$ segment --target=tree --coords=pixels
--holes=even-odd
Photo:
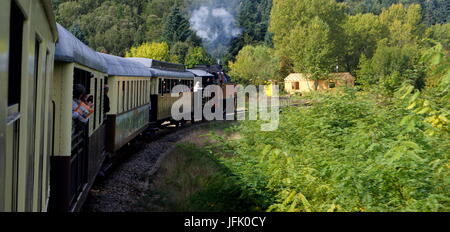
[[[386,37],[387,33],[386,34],[387,29],[381,22],[378,16],[371,13],[367,14],[360,14],[353,16],[349,16],[344,25],[343,26],[347,40],[347,45],[345,51],[345,56],[344,60],[345,68],[348,72],[353,72],[357,69],[361,55],[367,58],[371,58],[375,51],[377,46],[377,42]]]
[[[344,6],[332,0],[306,0],[302,1],[290,0],[274,0],[271,14],[270,29],[272,33],[277,55],[282,58],[284,64],[293,64],[294,71],[298,72],[307,73],[310,78],[316,81],[316,88],[318,83],[317,80],[327,78],[327,74],[343,59],[345,46],[344,30],[342,29],[342,25],[346,17],[344,13]]]
[[[190,28],[190,24],[188,20],[183,16],[178,5],[176,5],[172,7],[171,11],[166,20],[165,25],[164,23],[163,36],[164,40],[170,44],[177,42],[185,42],[193,33],[191,29]]]
[[[86,34],[84,32],[77,23],[74,23],[69,29],[70,32],[77,38],[82,42],[86,44],[88,44],[88,42],[86,38]]]
[[[367,87],[375,87],[380,88],[387,93],[391,94],[397,90],[404,82],[408,82],[420,90],[424,85],[424,72],[419,63],[419,59],[421,43],[419,42],[423,35],[423,26],[421,23],[420,5],[411,5],[407,8],[401,4],[395,4],[388,9],[383,11],[379,17],[380,22],[387,32],[380,41],[377,42],[377,47],[372,58],[369,54],[363,54],[363,58],[360,61],[360,69],[357,71],[358,81]]]
[[[195,65],[202,64],[213,64],[214,62],[213,58],[209,55],[206,52],[202,47],[190,47],[186,55],[184,62],[187,67],[190,68],[194,67]]]
[[[337,62],[337,57],[334,53],[333,48],[333,44],[329,36],[330,27],[319,18],[315,17],[306,27],[297,27],[292,32],[289,39],[291,41],[289,55],[290,53],[294,63],[294,71],[308,74],[307,77],[315,81],[314,87],[317,91],[319,80],[328,78],[328,75],[331,71],[333,67]]]
[[[404,47],[390,46],[386,39],[379,42],[378,47],[372,59],[366,59],[365,57],[361,59],[360,69],[358,72],[358,81],[369,88],[375,85],[385,91],[389,94],[395,91],[406,81],[418,88],[423,87],[423,75],[421,75],[420,70],[414,70],[420,56],[420,50],[414,43]]]
[[[243,28],[244,33],[240,37],[245,36],[249,37],[244,45],[252,44],[265,41],[266,36],[268,29],[271,8],[272,4],[272,0],[255,0],[253,1],[241,1],[238,13],[237,19],[239,27]]]
[[[420,5],[416,4],[411,5],[406,7],[402,4],[396,4],[391,6],[388,10],[383,11],[380,15],[380,19],[381,23],[387,27],[388,31],[389,44],[394,46],[398,46],[400,47],[412,43],[416,43],[419,38],[424,34],[424,27],[421,23],[421,9]]]
[[[182,42],[176,42],[171,46],[170,53],[171,58],[172,62],[177,63],[184,63],[186,56],[190,47],[188,43]]]
[[[87,41],[89,42],[89,46],[96,50],[100,47],[105,48],[108,53],[115,55],[123,56],[125,51],[135,43],[137,32],[137,27],[135,19],[137,13],[135,9],[130,6],[110,1],[106,1],[94,10],[80,17],[80,26],[83,31],[86,32]]]
[[[169,47],[167,43],[161,42],[163,43],[154,42],[152,43],[145,43],[137,47],[132,47],[129,52],[126,52],[126,57],[137,57],[153,59],[163,61],[167,61],[167,62],[171,61],[169,51]]]
[[[248,45],[241,50],[236,58],[235,62],[229,62],[230,74],[236,79],[240,79],[241,82],[255,84],[265,84],[269,80],[278,80],[279,59],[274,56],[273,57],[274,49],[259,45],[256,46]]]
[[[446,23],[448,24],[439,24],[429,28],[427,31],[428,37],[442,44],[443,46],[446,50],[450,50],[450,23]]]

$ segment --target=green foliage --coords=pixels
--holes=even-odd
[[[170,14],[167,17],[166,21],[164,25],[163,34],[163,39],[170,44],[177,42],[185,42],[193,33],[190,28],[190,26],[189,22],[182,14],[180,10],[179,6],[175,5],[171,10]]]
[[[152,43],[145,43],[137,47],[132,47],[129,52],[126,53],[126,57],[137,57],[153,59],[163,61],[171,61],[168,44],[163,42],[161,43],[154,42]]]
[[[442,44],[446,50],[450,50],[450,23],[446,23],[448,24],[443,24],[441,25],[439,24],[432,27],[427,30],[427,32],[430,38]]]
[[[184,143],[178,145],[174,151],[168,154],[162,163],[157,175],[153,179],[152,184],[153,188],[139,201],[136,207],[145,211],[167,211],[172,212],[176,211],[187,212],[243,212],[259,210],[254,207],[252,199],[246,198],[239,186],[238,180],[230,173],[228,169],[219,162],[215,153],[211,151],[208,147],[202,147],[188,143]]]
[[[177,63],[184,63],[186,56],[190,47],[191,46],[187,43],[183,42],[177,42],[173,44],[170,49],[170,55],[172,62]]]
[[[419,57],[419,49],[414,45],[402,47],[391,46],[387,45],[386,40],[384,40],[379,42],[378,47],[373,57],[369,60],[364,57],[361,59],[360,68],[358,71],[359,82],[369,88],[373,88],[375,84],[380,88],[388,93],[392,93],[396,90],[406,81],[407,81],[415,86],[421,87],[421,83],[423,83],[423,76],[420,72],[420,70],[414,70]]]
[[[428,25],[440,24],[445,23],[450,21],[450,2],[446,0],[385,0],[339,0],[337,1],[346,3],[348,12],[352,14],[366,13],[370,13],[379,14],[385,9],[389,8],[392,4],[401,3],[406,5],[415,4],[419,4],[423,9],[421,13],[424,22]]]
[[[358,66],[360,57],[363,55],[366,57],[372,57],[377,47],[377,42],[386,37],[387,31],[385,27],[381,22],[378,16],[371,14],[359,14],[354,16],[349,16],[344,24],[343,28],[344,28],[347,40],[347,43],[344,60],[347,71],[355,71]]]
[[[402,101],[392,101],[387,106],[381,104],[370,95],[358,94],[351,89],[337,95],[319,94],[314,99],[316,103],[307,108],[290,108],[281,115],[279,130],[272,132],[260,132],[261,121],[246,121],[237,129],[243,138],[237,142],[228,144],[235,149],[234,157],[223,160],[226,166],[242,180],[245,191],[256,199],[260,199],[260,205],[270,211],[308,212],[313,211],[366,211],[370,212],[405,211],[450,211],[449,176],[449,159],[450,139],[441,134],[430,135],[425,132],[429,127],[422,117],[404,109],[405,105]],[[405,122],[403,117],[409,117],[411,121]]]
[[[279,62],[277,58],[273,56],[274,50],[270,48],[260,45],[256,46],[252,46],[248,45],[241,50],[236,58],[236,61],[229,64],[230,70],[230,74],[235,77],[236,80],[244,83],[259,84],[265,84],[269,80],[274,80],[279,79],[277,73]]]
[[[375,89],[379,89],[386,94],[391,95],[406,82],[420,89],[424,87],[424,68],[419,61],[421,51],[423,44],[421,41],[424,33],[424,26],[421,24],[420,5],[411,5],[407,8],[401,4],[391,5],[390,8],[382,12],[378,18],[379,26],[382,32],[379,36],[377,41],[372,41],[371,44],[377,43],[372,57],[369,53],[361,53],[361,56],[359,68],[356,72],[358,77],[358,82],[362,84],[367,88]],[[357,54],[352,55],[354,59]]]
[[[137,27],[134,21],[135,20],[136,12],[133,8],[125,5],[121,5],[109,4],[105,2],[98,8],[92,12],[87,14],[81,18],[81,23],[83,31],[95,32],[95,34],[91,34],[87,36],[90,46],[96,48],[101,46],[105,48],[108,53],[124,56],[124,48],[130,48],[135,42],[135,38],[137,35]],[[95,24],[91,23],[95,21]]]
[[[214,61],[212,57],[208,54],[206,52],[202,47],[190,47],[186,55],[184,63],[189,68],[191,68],[198,64],[214,64]]]
[[[406,109],[411,111],[416,114],[425,117],[425,122],[429,123],[432,127],[426,132],[432,135],[439,133],[450,137],[450,56],[443,54],[443,48],[441,44],[437,44],[436,46],[424,52],[421,61],[428,67],[427,72],[427,86],[423,92],[415,91],[414,90],[413,86],[405,85],[400,89],[398,93],[401,99],[404,99],[408,106]],[[405,121],[411,121],[406,116]]]
[[[277,54],[282,60],[286,60],[285,64],[292,64],[296,72],[310,73],[312,78],[315,80],[326,78],[327,74],[336,66],[338,61],[343,54],[343,45],[345,42],[342,26],[346,16],[343,9],[343,5],[335,2],[334,0],[307,0],[303,1],[285,0],[274,0],[271,15],[270,30],[273,34],[273,39]]]

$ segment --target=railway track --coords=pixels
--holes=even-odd
[[[132,143],[122,150],[122,160],[115,166],[103,177],[99,177],[94,184],[84,205],[82,211],[87,212],[130,212],[134,211],[133,207],[143,194],[148,188],[150,178],[158,169],[161,161],[165,155],[174,149],[176,143],[195,130],[208,124],[208,122],[201,122],[193,124],[189,123],[180,128],[177,128],[169,126],[155,133],[148,133],[141,136]]]

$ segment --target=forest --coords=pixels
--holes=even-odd
[[[137,48],[144,44],[158,49],[152,49],[154,54],[133,54],[151,56],[169,61],[184,63],[215,63],[217,59],[221,59],[223,65],[228,65],[228,61],[234,61],[240,50],[247,45],[262,45],[268,47],[274,47],[272,40],[273,33],[268,30],[272,4],[272,0],[232,0],[128,0],[52,0],[58,23],[67,28],[81,40],[96,50],[110,54],[123,56],[133,48]],[[232,37],[224,47],[220,47],[220,55],[213,54],[214,60],[209,53],[214,53],[204,49],[202,45],[202,38],[198,37],[189,24],[193,11],[204,5],[225,9],[233,15],[236,27],[242,32]],[[345,7],[341,8],[342,12],[351,15],[365,14],[369,13],[379,15],[382,11],[394,3],[402,3],[406,5],[419,3],[421,7],[421,23],[428,26],[447,23],[449,19],[450,3],[444,0],[367,0],[361,1],[349,0],[339,1],[345,3]],[[354,58],[344,62],[347,70],[353,68],[358,59]],[[434,30],[438,34],[444,34],[444,28]],[[284,75],[288,70],[282,70],[280,75]],[[357,21],[358,17],[352,20]]]
[[[444,0],[253,0],[106,0],[53,0],[57,21],[94,49],[119,56],[137,56],[184,63],[190,66],[201,63],[214,63],[218,60],[225,65],[235,82],[245,84],[264,84],[271,80],[279,83],[291,72],[308,73],[313,81],[327,79],[332,72],[350,72],[356,77],[357,87],[327,92],[315,92],[298,97],[311,103],[308,107],[292,107],[282,112],[279,130],[272,132],[260,132],[261,121],[244,121],[232,129],[243,138],[237,140],[223,141],[209,153],[226,150],[227,156],[216,155],[217,160],[225,167],[242,192],[241,198],[250,199],[257,210],[290,212],[333,211],[450,211],[450,152],[450,1]],[[227,33],[223,38],[207,38],[208,31],[201,28],[202,18],[198,14],[209,10],[201,6],[210,6],[227,21],[217,22],[212,20],[214,28],[225,24]]]

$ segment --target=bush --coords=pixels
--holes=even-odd
[[[242,181],[245,192],[259,200],[260,206],[270,211],[449,211],[449,156],[450,144],[448,135],[438,134],[433,136],[424,132],[432,126],[425,122],[423,117],[406,110],[407,104],[399,100],[391,102],[379,102],[369,94],[359,94],[350,90],[344,93],[315,95],[315,104],[308,108],[291,108],[285,111],[281,117],[279,130],[272,132],[260,132],[260,121],[248,121],[241,124],[238,129],[242,134],[243,139],[229,145],[235,150],[235,157],[224,159],[225,165]]]

